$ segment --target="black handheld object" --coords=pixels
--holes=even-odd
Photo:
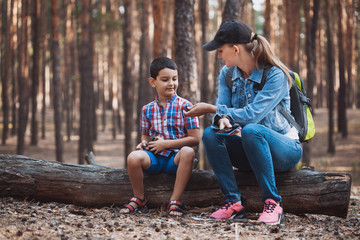
[[[216,134],[220,135],[224,135],[227,136],[232,134],[238,129],[242,127],[238,124],[236,123],[230,128],[225,128],[216,132]]]

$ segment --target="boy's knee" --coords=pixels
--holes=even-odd
[[[182,147],[180,151],[181,151],[181,155],[186,155],[188,157],[192,157],[192,159],[195,155],[195,152],[193,148],[187,146],[183,146],[185,147]]]
[[[143,151],[134,151],[130,153],[127,158],[127,163],[128,167],[141,166],[141,162],[143,157]]]

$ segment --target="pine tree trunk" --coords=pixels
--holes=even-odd
[[[305,47],[307,59],[306,63],[307,69],[307,80],[306,78],[307,88],[306,87],[307,96],[313,101],[313,93],[314,83],[316,83],[316,39],[317,25],[319,13],[319,6],[320,0],[313,0],[312,17],[310,14],[311,4],[311,0],[305,0],[304,3],[304,9],[306,24],[306,42]],[[306,166],[310,166],[311,156],[311,144],[303,144],[303,152],[302,163]],[[313,107],[315,106],[313,102]]]
[[[41,120],[41,138],[45,140],[46,134],[46,130],[45,132],[46,124],[46,73],[45,71],[47,63],[46,59],[47,45],[46,31],[47,27],[47,6],[46,1],[41,1],[41,34],[40,32],[41,38],[42,49],[41,56],[41,63],[42,67],[41,76],[42,83],[41,81],[42,87],[42,99]]]
[[[196,68],[196,58],[195,54],[196,50],[195,41],[195,29],[194,0],[185,0],[181,1],[175,1],[175,18],[174,23],[175,27],[175,61],[178,66],[178,75],[179,81],[178,94],[193,103],[198,102],[199,98],[197,93],[198,87],[198,80]]]
[[[149,70],[150,66],[152,49],[151,46],[149,29],[150,5],[149,1],[144,0],[140,0],[141,7],[140,11],[141,21],[141,33],[142,33],[140,41],[139,78],[138,91],[137,114],[136,129],[139,129],[141,112],[142,107],[153,99],[155,94],[153,92],[152,88],[149,86],[148,79],[150,77]],[[141,132],[137,130],[137,143],[141,142]]]
[[[32,62],[33,60],[32,74],[31,97],[32,108],[31,131],[31,143],[29,144],[36,146],[38,143],[38,134],[37,105],[37,98],[39,86],[40,68],[40,55],[41,51],[40,36],[40,16],[41,4],[39,0],[33,0],[33,9],[32,28],[33,34],[32,32],[33,40],[32,38],[33,46],[33,55]]]
[[[54,110],[55,132],[56,154],[56,160],[62,163],[63,159],[63,144],[62,121],[62,100],[61,93],[60,70],[60,54],[59,37],[60,33],[59,29],[60,27],[59,6],[59,2],[56,0],[52,0],[51,3],[51,48],[52,65],[53,75],[53,79],[54,97],[53,101],[54,105]]]
[[[23,154],[25,149],[25,135],[28,118],[29,104],[29,55],[27,46],[28,42],[29,34],[28,24],[30,11],[29,8],[29,0],[22,0],[21,7],[21,11],[19,7],[19,11],[21,12],[20,22],[21,20],[21,27],[19,35],[20,43],[19,41],[18,62],[18,81],[19,105],[18,124],[17,147],[16,154]]]
[[[331,15],[331,4],[330,0],[325,0],[325,22],[326,26],[327,48],[327,63],[328,87],[327,85],[328,91],[328,106],[329,122],[328,149],[328,153],[335,153],[335,148],[334,125],[334,112],[333,114],[334,108],[334,70],[335,68],[333,52],[333,44],[332,31],[333,31],[331,27],[332,25],[330,17]]]
[[[342,1],[337,1],[337,5],[338,33],[338,46],[339,52],[338,50],[339,73],[340,85],[338,95],[338,106],[337,104],[338,109],[337,114],[338,112],[338,131],[342,133],[342,138],[346,138],[348,134],[347,125],[347,118],[346,107],[347,109],[346,101],[347,95],[346,91],[345,66],[345,58],[344,35],[343,12],[343,6]]]
[[[11,49],[11,73],[11,89],[12,87],[11,94],[11,122],[13,127],[10,134],[13,136],[16,135],[17,131],[17,101],[16,103],[17,91],[18,88],[17,83],[17,78],[18,80],[17,71],[15,66],[16,58],[16,51],[18,48],[17,29],[19,18],[18,11],[18,0],[11,0],[13,1],[12,12],[13,17],[12,20],[13,26],[12,24],[11,33],[11,45],[9,46]]]
[[[92,54],[91,41],[89,31],[90,27],[91,29],[89,18],[90,20],[90,4],[91,0],[81,0],[81,17],[80,15],[81,32],[79,49],[79,62],[81,90],[80,95],[80,135],[79,148],[78,161],[80,165],[84,163],[83,157],[87,151],[93,151],[93,107],[94,101],[93,78],[92,74],[93,70],[92,61]]]
[[[124,158],[126,159],[127,157],[133,149],[133,145],[132,133],[134,125],[134,120],[133,116],[134,110],[135,105],[133,104],[134,100],[134,94],[133,71],[133,62],[132,43],[131,45],[133,39],[132,34],[133,26],[132,21],[133,1],[129,0],[124,0],[124,5],[125,9],[123,23],[123,57],[122,61],[123,67],[122,93],[123,106],[125,114],[125,145]],[[125,167],[127,167],[127,164],[125,160]]]
[[[242,16],[239,14],[241,13],[243,8],[244,8],[244,0],[238,1],[240,0],[226,0],[225,7],[222,16],[222,20],[221,25],[226,22],[232,20],[240,20]],[[214,103],[215,105],[218,95],[218,77],[220,73],[221,68],[224,66],[224,61],[223,63],[222,59],[218,58],[217,49],[216,51],[215,60],[214,77],[215,77],[213,90],[212,97],[212,103]],[[214,37],[212,36],[211,40]]]
[[[1,88],[2,92],[2,99],[3,121],[2,140],[2,144],[5,145],[8,137],[9,129],[9,86],[10,70],[14,67],[10,65],[11,59],[11,47],[10,49],[11,39],[12,17],[13,1],[9,0],[5,0],[7,1],[3,1],[3,7],[6,3],[6,7],[2,10],[5,14],[5,18],[6,22],[2,22],[1,28],[3,33],[5,33],[5,37],[0,39],[4,39],[5,42],[4,47],[1,52],[2,57],[1,66],[2,71],[1,72],[1,80],[2,84]]]

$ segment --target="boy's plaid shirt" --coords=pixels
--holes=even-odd
[[[193,105],[187,100],[178,96],[175,94],[172,98],[166,101],[166,104],[163,108],[160,104],[157,97],[151,102],[143,107],[141,113],[140,125],[140,129],[142,133],[146,133],[153,138],[154,137],[161,137],[166,140],[169,139],[176,139],[183,138],[188,136],[187,129],[195,129],[199,128],[199,121],[197,117],[186,117],[183,112],[185,106],[191,107]],[[159,155],[168,156],[172,151],[177,153],[180,149],[168,149],[159,153]]]

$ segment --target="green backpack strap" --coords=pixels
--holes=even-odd
[[[295,120],[285,109],[279,102],[276,107],[276,109],[292,124],[299,132],[302,128]],[[262,77],[261,82],[259,86],[259,90],[263,90],[262,89],[265,84],[265,81],[268,75],[269,71],[270,68],[266,68],[265,70],[264,68],[264,72]],[[295,77],[294,72],[290,71],[289,72],[290,74],[293,79],[293,84],[295,84]]]

